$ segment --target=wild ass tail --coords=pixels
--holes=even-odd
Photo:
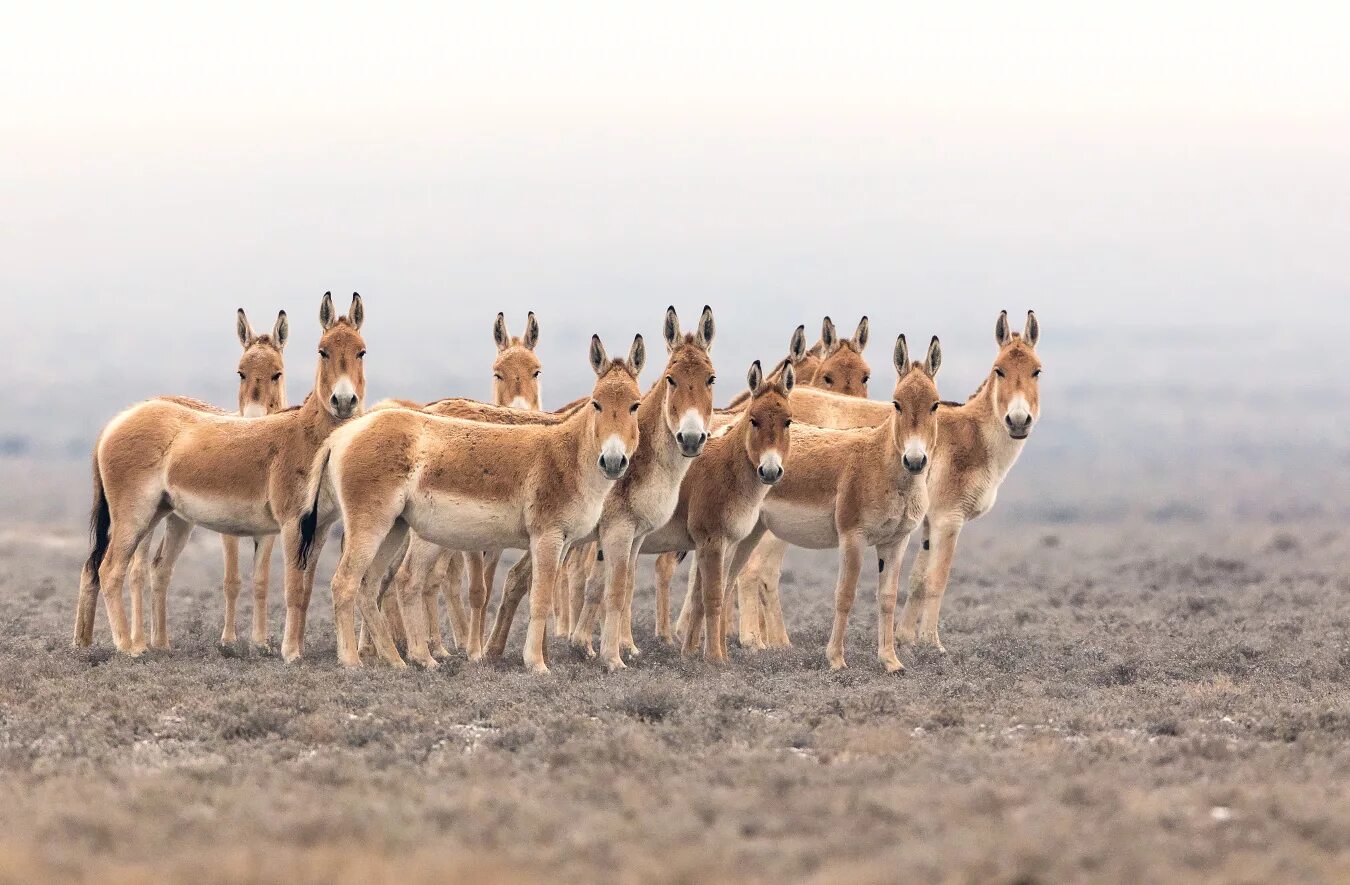
[[[300,515],[300,539],[296,557],[297,566],[302,570],[307,569],[309,556],[318,528],[320,500],[331,454],[331,442],[325,442],[317,454],[308,479],[307,491],[305,500],[310,502],[309,508]]]
[[[86,568],[92,577],[92,586],[97,588],[99,581],[99,570],[108,549],[111,523],[110,511],[100,469],[97,448],[93,457],[94,498],[89,521],[90,528],[91,550],[86,563]]]

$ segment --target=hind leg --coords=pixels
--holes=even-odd
[[[267,604],[269,591],[271,558],[276,539],[273,534],[259,538],[254,538],[254,553],[251,578],[253,602],[251,641],[256,649],[265,650],[269,649],[268,636],[268,617]]]
[[[99,570],[98,582],[103,596],[106,613],[115,646],[120,651],[136,656],[144,652],[144,648],[135,648],[132,643],[124,602],[124,587],[126,575],[136,548],[153,525],[154,511],[137,513],[133,511],[120,518],[114,518],[110,529],[108,547]]]
[[[86,562],[81,571],[75,622],[73,632],[72,645],[76,648],[85,648],[92,644],[94,622],[96,614],[99,587],[95,570]]]
[[[465,607],[464,588],[465,560],[461,553],[449,551],[443,554],[438,565],[435,584],[430,588],[434,596],[437,586],[445,602],[450,624],[452,640],[457,647],[467,649],[469,642],[469,615]]]
[[[476,552],[464,552],[461,557],[467,569],[469,608],[469,614],[467,654],[471,661],[481,660],[484,655],[484,635],[486,611],[490,586],[488,580],[484,554]]]
[[[144,603],[149,593],[150,577],[154,531],[153,526],[137,547],[129,570],[130,616],[130,630],[132,647],[143,650],[147,648],[147,643],[145,630]]]
[[[188,540],[193,525],[175,514],[167,516],[165,536],[154,562],[153,581],[153,616],[151,634],[151,647],[164,650],[171,648],[167,631],[166,601],[168,586],[174,566]]]
[[[338,658],[345,667],[361,667],[355,632],[355,613],[359,605],[366,628],[370,633],[380,655],[396,666],[405,666],[393,645],[386,622],[375,600],[377,588],[372,582],[370,591],[363,586],[393,527],[394,518],[377,519],[372,517],[348,521],[345,531],[342,555],[331,585],[335,616]]]
[[[503,656],[513,620],[519,604],[531,587],[533,579],[533,562],[532,555],[527,553],[509,570],[506,576],[501,598],[488,645],[485,652],[486,656],[497,658]]]
[[[665,553],[656,558],[654,570],[654,579],[656,599],[655,626],[655,637],[668,643],[672,641],[670,618],[670,591],[677,563],[678,553]]]

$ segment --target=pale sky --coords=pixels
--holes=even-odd
[[[995,311],[1037,309],[1048,329],[1345,326],[1338,310],[1350,293],[1350,52],[1350,4],[1233,3],[963,4],[622,3],[356,4],[106,4],[31,3],[8,11],[0,43],[0,290],[25,378],[71,390],[117,380],[117,396],[177,392],[230,371],[234,307],[261,318],[284,306],[308,328],[320,293],[361,291],[386,354],[386,380],[435,396],[434,384],[483,374],[481,343],[495,311],[539,311],[549,347],[575,343],[580,378],[588,331],[621,342],[639,330],[653,336],[668,302],[691,318],[705,301],[716,307],[729,357],[778,356],[792,327],[830,313],[846,327],[868,312],[878,341],[937,332],[953,342],[952,365],[979,365]]]

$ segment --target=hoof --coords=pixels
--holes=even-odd
[[[641,656],[642,652],[640,648],[634,644],[630,644],[622,647],[622,652],[630,658],[636,658]]]
[[[531,674],[537,676],[541,676],[548,675],[550,671],[548,666],[544,663],[541,662],[528,665],[528,669]]]
[[[143,642],[129,646],[126,650],[126,654],[134,659],[142,656],[148,651],[147,647]]]
[[[608,673],[613,673],[623,669],[627,669],[627,665],[620,659],[608,660],[603,663],[604,668]]]
[[[287,664],[297,664],[301,662],[302,656],[299,651],[293,651],[291,652],[283,653],[283,661]]]
[[[841,657],[837,658],[831,658],[829,661],[830,668],[834,671],[840,671],[848,668],[846,661]]]
[[[886,660],[882,658],[881,663],[887,673],[903,673],[905,670],[904,664],[897,659]]]

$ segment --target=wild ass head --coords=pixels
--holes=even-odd
[[[937,431],[938,391],[934,380],[941,364],[941,348],[937,336],[932,337],[924,362],[910,362],[906,339],[902,333],[897,339],[893,359],[899,376],[893,394],[892,439],[906,470],[913,474],[922,473],[929,461],[929,452],[935,448]]]
[[[238,366],[239,386],[238,402],[240,415],[247,418],[260,417],[286,408],[283,350],[288,337],[289,327],[285,310],[279,312],[271,334],[255,335],[242,307],[237,310],[237,335],[243,350]]]
[[[527,314],[524,336],[512,337],[509,333],[503,313],[498,314],[492,329],[498,352],[493,364],[493,386],[494,402],[499,405],[525,409],[541,410],[541,363],[535,352],[540,330],[533,311]]]

